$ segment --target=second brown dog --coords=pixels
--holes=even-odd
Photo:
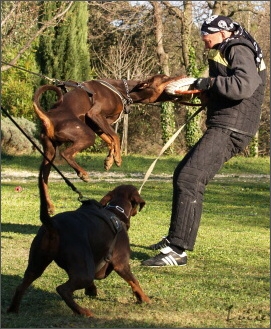
[[[130,217],[137,214],[137,208],[142,209],[145,204],[134,185],[120,185],[108,193],[101,199],[100,203],[94,200],[85,201],[77,210],[62,213],[49,217],[42,182],[41,171],[39,177],[40,197],[40,219],[43,224],[40,228],[31,245],[28,265],[22,283],[18,285],[8,311],[17,313],[24,293],[33,281],[40,277],[49,264],[53,261],[67,272],[69,279],[55,289],[74,313],[90,317],[94,314],[88,309],[82,307],[74,301],[73,294],[74,290],[85,289],[85,295],[96,296],[98,292],[93,280],[106,278],[114,270],[130,285],[138,302],[150,302],[149,297],[144,293],[137,280],[131,271],[129,263],[130,257],[130,251],[129,238],[127,232],[130,225]]]

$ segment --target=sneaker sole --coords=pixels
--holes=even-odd
[[[151,268],[164,267],[178,267],[187,266],[187,264],[177,265],[165,265],[167,264],[163,265],[149,265],[141,264],[142,266],[153,267]]]

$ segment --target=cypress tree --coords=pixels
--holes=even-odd
[[[45,33],[41,36],[37,52],[37,60],[43,74],[49,77],[64,81],[69,79],[78,81],[89,80],[91,77],[89,48],[87,40],[88,34],[88,4],[84,1],[79,1],[74,3],[69,11],[59,23],[54,27],[48,28]],[[45,22],[48,21],[60,6],[62,2],[56,1],[42,1],[40,4],[41,22]],[[45,104],[43,100],[43,104],[48,106],[50,102],[48,96]],[[41,80],[41,84],[48,83],[48,81]]]
[[[40,36],[39,43],[36,55],[37,61],[40,67],[41,72],[45,75],[50,77],[54,77],[53,67],[54,57],[54,45],[53,45],[55,37],[55,27],[48,27],[44,33]],[[57,2],[53,1],[40,1],[40,17],[41,25],[45,22],[51,19],[57,8]],[[40,83],[47,83],[48,81],[43,79]]]

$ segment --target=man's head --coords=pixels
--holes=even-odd
[[[205,48],[211,49],[212,48],[217,44],[221,43],[225,39],[229,38],[236,29],[236,28],[233,22],[229,17],[219,15],[214,15],[209,18],[205,20],[201,28],[201,32],[202,38],[205,44]]]
[[[232,35],[232,32],[222,30],[222,31],[217,32],[215,33],[204,35],[202,35],[202,39],[205,44],[205,48],[207,49],[211,49],[212,48],[217,44],[224,42],[222,41],[228,38]]]

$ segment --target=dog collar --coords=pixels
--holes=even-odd
[[[105,208],[106,209],[110,209],[110,208],[112,209],[113,208],[117,210],[121,213],[124,214],[127,219],[129,219],[129,216],[126,215],[124,209],[117,205],[112,205],[108,204]]]

